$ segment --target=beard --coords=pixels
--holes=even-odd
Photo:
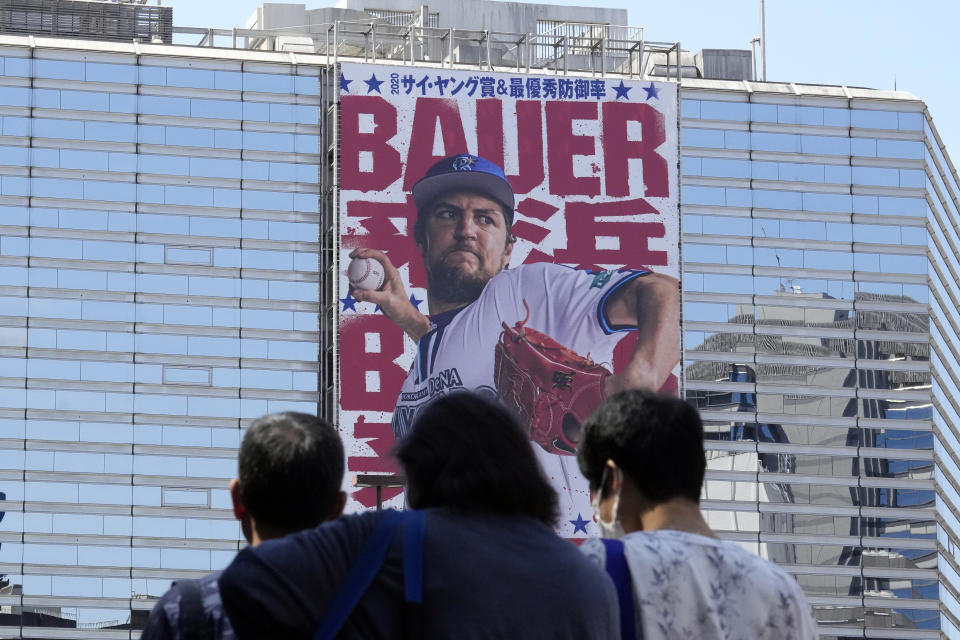
[[[462,266],[449,264],[445,261],[446,255],[438,259],[429,262],[426,266],[429,293],[436,299],[451,304],[468,304],[478,299],[484,288],[491,277],[483,268],[482,259],[478,256],[479,263],[476,269],[466,273]]]

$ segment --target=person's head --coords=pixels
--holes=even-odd
[[[435,164],[413,187],[413,196],[418,215],[414,230],[414,239],[424,259],[430,295],[439,300],[452,303],[469,303],[476,299],[489,279],[508,266],[515,240],[512,231],[514,195],[502,169],[488,160],[467,153],[446,158]]]
[[[346,498],[341,486],[344,470],[344,451],[338,432],[324,420],[310,414],[288,412],[267,415],[255,420],[248,429],[240,447],[238,463],[238,476],[230,484],[235,516],[240,520],[246,540],[255,544],[261,540],[282,536],[318,525],[325,520],[337,518],[342,512]]]
[[[558,499],[537,460],[526,433],[514,415],[500,403],[471,392],[464,391],[447,394],[436,399],[421,410],[408,434],[394,447],[394,454],[407,477],[407,500],[413,508],[443,507],[459,511],[530,517],[553,527],[558,517]]]
[[[589,483],[591,493],[599,502],[601,519],[616,520],[607,515],[619,499],[620,514],[641,512],[677,499],[698,505],[706,466],[702,423],[697,410],[679,398],[641,390],[631,390],[614,395],[597,408],[584,423],[582,442],[577,453],[579,467]]]

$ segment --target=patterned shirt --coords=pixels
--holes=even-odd
[[[634,532],[623,537],[624,549],[632,580],[639,624],[645,640],[810,640],[817,637],[810,607],[802,590],[794,578],[775,565],[749,552],[735,543],[675,530],[659,530],[651,532]],[[605,566],[605,548],[599,539],[590,539],[580,549],[601,566]]]

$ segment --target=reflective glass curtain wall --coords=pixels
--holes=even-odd
[[[0,637],[135,638],[152,601],[174,579],[219,569],[235,555],[241,536],[230,507],[227,482],[236,472],[236,451],[244,426],[261,414],[284,410],[317,411],[319,284],[320,67],[315,56],[146,45],[86,43],[0,36],[0,490],[4,495],[0,525]]]
[[[957,438],[958,330],[957,184],[922,103],[908,94],[831,87],[686,81],[682,90],[683,278],[686,395],[704,412],[709,468],[703,499],[712,526],[793,572],[813,602],[824,638],[869,637],[925,638],[960,637],[956,548],[960,505]]]

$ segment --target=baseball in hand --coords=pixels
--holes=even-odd
[[[372,258],[353,258],[350,263],[347,270],[347,274],[350,285],[356,289],[367,290],[377,290],[383,285],[385,277],[384,269],[380,262]]]

